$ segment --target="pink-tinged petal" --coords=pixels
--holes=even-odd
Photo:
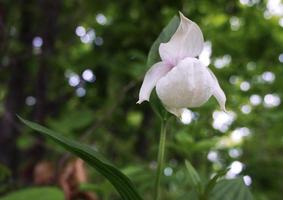
[[[156,89],[157,95],[164,105],[170,108],[175,108],[179,109],[182,108],[188,108],[199,107],[205,103],[209,99],[212,94],[213,89],[211,85],[212,82],[210,73],[208,72],[207,67],[203,66],[199,60],[195,58],[186,58],[178,63],[178,65],[173,68],[163,77],[157,82]]]
[[[219,104],[221,109],[226,112],[225,104],[226,102],[226,97],[224,92],[220,86],[218,81],[216,77],[210,69],[208,68],[209,71],[211,75],[213,82],[212,80],[213,84],[212,83],[213,87],[213,90],[212,95],[215,97]]]
[[[144,78],[144,80],[139,93],[139,99],[137,103],[140,104],[144,101],[149,101],[150,96],[151,92],[155,86],[158,80],[168,73],[172,67],[169,65],[163,62],[159,62],[155,64],[147,71],[147,72]]]
[[[175,65],[181,60],[187,57],[194,57],[199,56],[203,48],[204,42],[203,35],[198,25],[184,16],[181,12],[180,14],[180,24],[176,31],[169,41],[169,42],[165,43],[161,43],[159,47],[159,53],[162,60],[163,61],[170,64],[174,66]]]

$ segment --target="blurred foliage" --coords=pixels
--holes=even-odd
[[[283,161],[282,156],[283,146],[282,129],[283,114],[282,103],[283,91],[281,87],[283,83],[282,52],[283,47],[282,20],[283,15],[280,2],[269,0],[217,0],[213,1],[203,0],[154,1],[150,0],[86,1],[69,0],[51,1],[46,0],[36,1],[0,0],[0,162],[7,167],[0,167],[0,193],[6,194],[23,187],[35,185],[33,171],[37,163],[43,160],[48,160],[56,163],[55,173],[62,168],[61,163],[70,157],[60,148],[38,136],[30,135],[31,130],[21,126],[14,114],[18,113],[28,119],[41,123],[70,137],[93,146],[97,151],[101,152],[133,179],[144,199],[151,199],[157,152],[159,133],[159,120],[149,104],[136,105],[140,85],[144,74],[149,67],[146,63],[149,49],[163,28],[179,10],[199,25],[203,32],[207,49],[211,46],[211,55],[203,55],[202,59],[210,61],[210,67],[217,77],[227,96],[228,114],[216,112],[219,108],[213,98],[201,108],[192,109],[192,121],[186,125],[176,118],[168,130],[165,175],[162,180],[164,200],[182,198],[191,189],[190,180],[184,161],[188,158],[199,173],[200,178],[209,177],[219,170],[229,167],[244,177],[247,182],[252,181],[250,187],[256,199],[263,200],[281,200],[283,195]],[[94,192],[102,199],[118,199],[117,194],[108,182],[95,172],[89,171],[90,182],[81,185],[80,189]],[[89,35],[84,37],[79,37],[76,32],[81,25]],[[96,77],[89,81],[84,73],[86,69],[90,69]],[[51,184],[56,185],[59,181],[55,178]],[[275,6],[271,9],[272,1]]]
[[[26,189],[14,192],[2,198],[0,198],[2,200],[23,200],[32,199],[51,200],[62,200],[64,199],[64,195],[62,191],[61,192],[58,188],[48,187],[43,187],[39,188],[33,187],[35,188]],[[43,195],[44,194],[46,195]]]
[[[216,200],[228,199],[235,200],[249,200],[253,199],[250,193],[246,187],[242,179],[238,178],[231,180],[223,180],[218,183],[215,187],[212,194],[211,199]],[[234,185],[236,184],[237,186]]]

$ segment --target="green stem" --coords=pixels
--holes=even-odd
[[[159,200],[160,196],[160,183],[163,170],[164,157],[165,153],[166,134],[167,122],[167,120],[163,120],[161,124],[160,139],[158,151],[158,161],[156,177],[155,182],[155,195],[154,200]]]

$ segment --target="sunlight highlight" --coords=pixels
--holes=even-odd
[[[228,153],[231,158],[237,158],[241,156],[243,152],[241,149],[237,148],[233,148],[228,150],[230,151]]]
[[[262,74],[262,78],[265,82],[269,83],[273,83],[275,79],[275,76],[273,72],[267,71]]]
[[[107,23],[107,19],[105,15],[101,13],[100,13],[96,15],[96,19],[97,23],[99,23],[101,25],[106,25]]]
[[[245,81],[243,81],[240,85],[240,89],[243,91],[248,91],[250,88],[251,87],[249,82]]]
[[[173,169],[170,167],[166,167],[164,170],[164,175],[167,176],[172,176],[173,172]]]
[[[230,112],[230,111],[226,113],[227,112],[219,111],[214,111],[213,114],[213,122],[212,124],[214,129],[216,129],[224,133],[225,132],[227,131],[232,123],[235,119],[236,118],[236,114],[234,112]]]
[[[252,183],[252,178],[250,176],[246,175],[243,177],[243,178],[245,185],[250,186]]]
[[[231,30],[235,31],[239,30],[240,26],[241,26],[241,22],[239,18],[235,16],[234,16],[230,18],[230,22]]]
[[[251,107],[250,105],[246,104],[242,106],[241,107],[241,112],[244,114],[249,114],[250,113],[252,108]]]
[[[234,178],[239,174],[241,173],[244,167],[244,164],[239,161],[236,161],[232,162],[230,166],[230,170],[227,172],[226,177],[226,178],[230,179]]]
[[[278,96],[280,95],[274,94],[268,94],[264,96],[264,106],[268,108],[276,107],[280,105],[281,101],[280,97]]]
[[[232,132],[230,136],[231,140],[236,144],[240,144],[243,140],[244,137],[247,137],[251,135],[250,129],[246,127],[240,127],[242,128],[238,128],[233,131]]]
[[[257,106],[257,105],[261,104],[262,100],[262,97],[261,96],[257,94],[254,94],[250,96],[250,102],[253,106]]]
[[[90,82],[94,82],[96,79],[95,75],[94,75],[92,70],[91,69],[88,69],[84,70],[82,74],[82,78],[86,81]]]
[[[37,48],[40,48],[43,44],[43,39],[40,37],[38,36],[34,38],[32,42],[33,46]]]
[[[73,73],[69,76],[69,80],[68,81],[70,86],[74,87],[78,86],[80,82],[80,78],[77,74]]]
[[[27,97],[26,97],[25,101],[26,105],[30,106],[34,106],[36,103],[36,98],[33,96],[29,96]]]
[[[182,113],[181,120],[181,122],[184,124],[190,124],[192,121],[194,115],[192,111],[188,109],[186,110]]]
[[[86,33],[86,29],[82,26],[78,26],[75,31],[76,35],[80,37],[84,36]]]
[[[80,87],[76,89],[76,94],[78,97],[82,97],[86,95],[86,91],[85,88],[81,87]]]
[[[275,16],[283,16],[283,3],[282,5],[281,0],[268,0],[267,4],[266,8],[267,6],[267,11],[269,12],[272,17],[272,15]]]
[[[229,55],[224,55],[223,57],[217,58],[216,58],[214,62],[214,66],[219,69],[220,69],[227,66],[231,63],[231,56]]]
[[[210,41],[207,41],[204,43],[204,47],[200,55],[199,54],[199,59],[202,63],[203,65],[208,66],[210,64],[211,60],[210,58],[212,53],[212,45]]]

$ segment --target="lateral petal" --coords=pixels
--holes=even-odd
[[[220,86],[218,81],[216,77],[213,73],[209,68],[207,68],[210,73],[212,78],[213,90],[212,95],[215,97],[219,104],[221,109],[226,112],[227,112],[225,106],[226,100],[226,96],[224,92]]]
[[[144,101],[149,101],[150,95],[152,90],[155,86],[158,80],[168,73],[172,67],[163,62],[159,62],[155,64],[147,71],[139,93],[139,99],[137,103],[140,104]]]

